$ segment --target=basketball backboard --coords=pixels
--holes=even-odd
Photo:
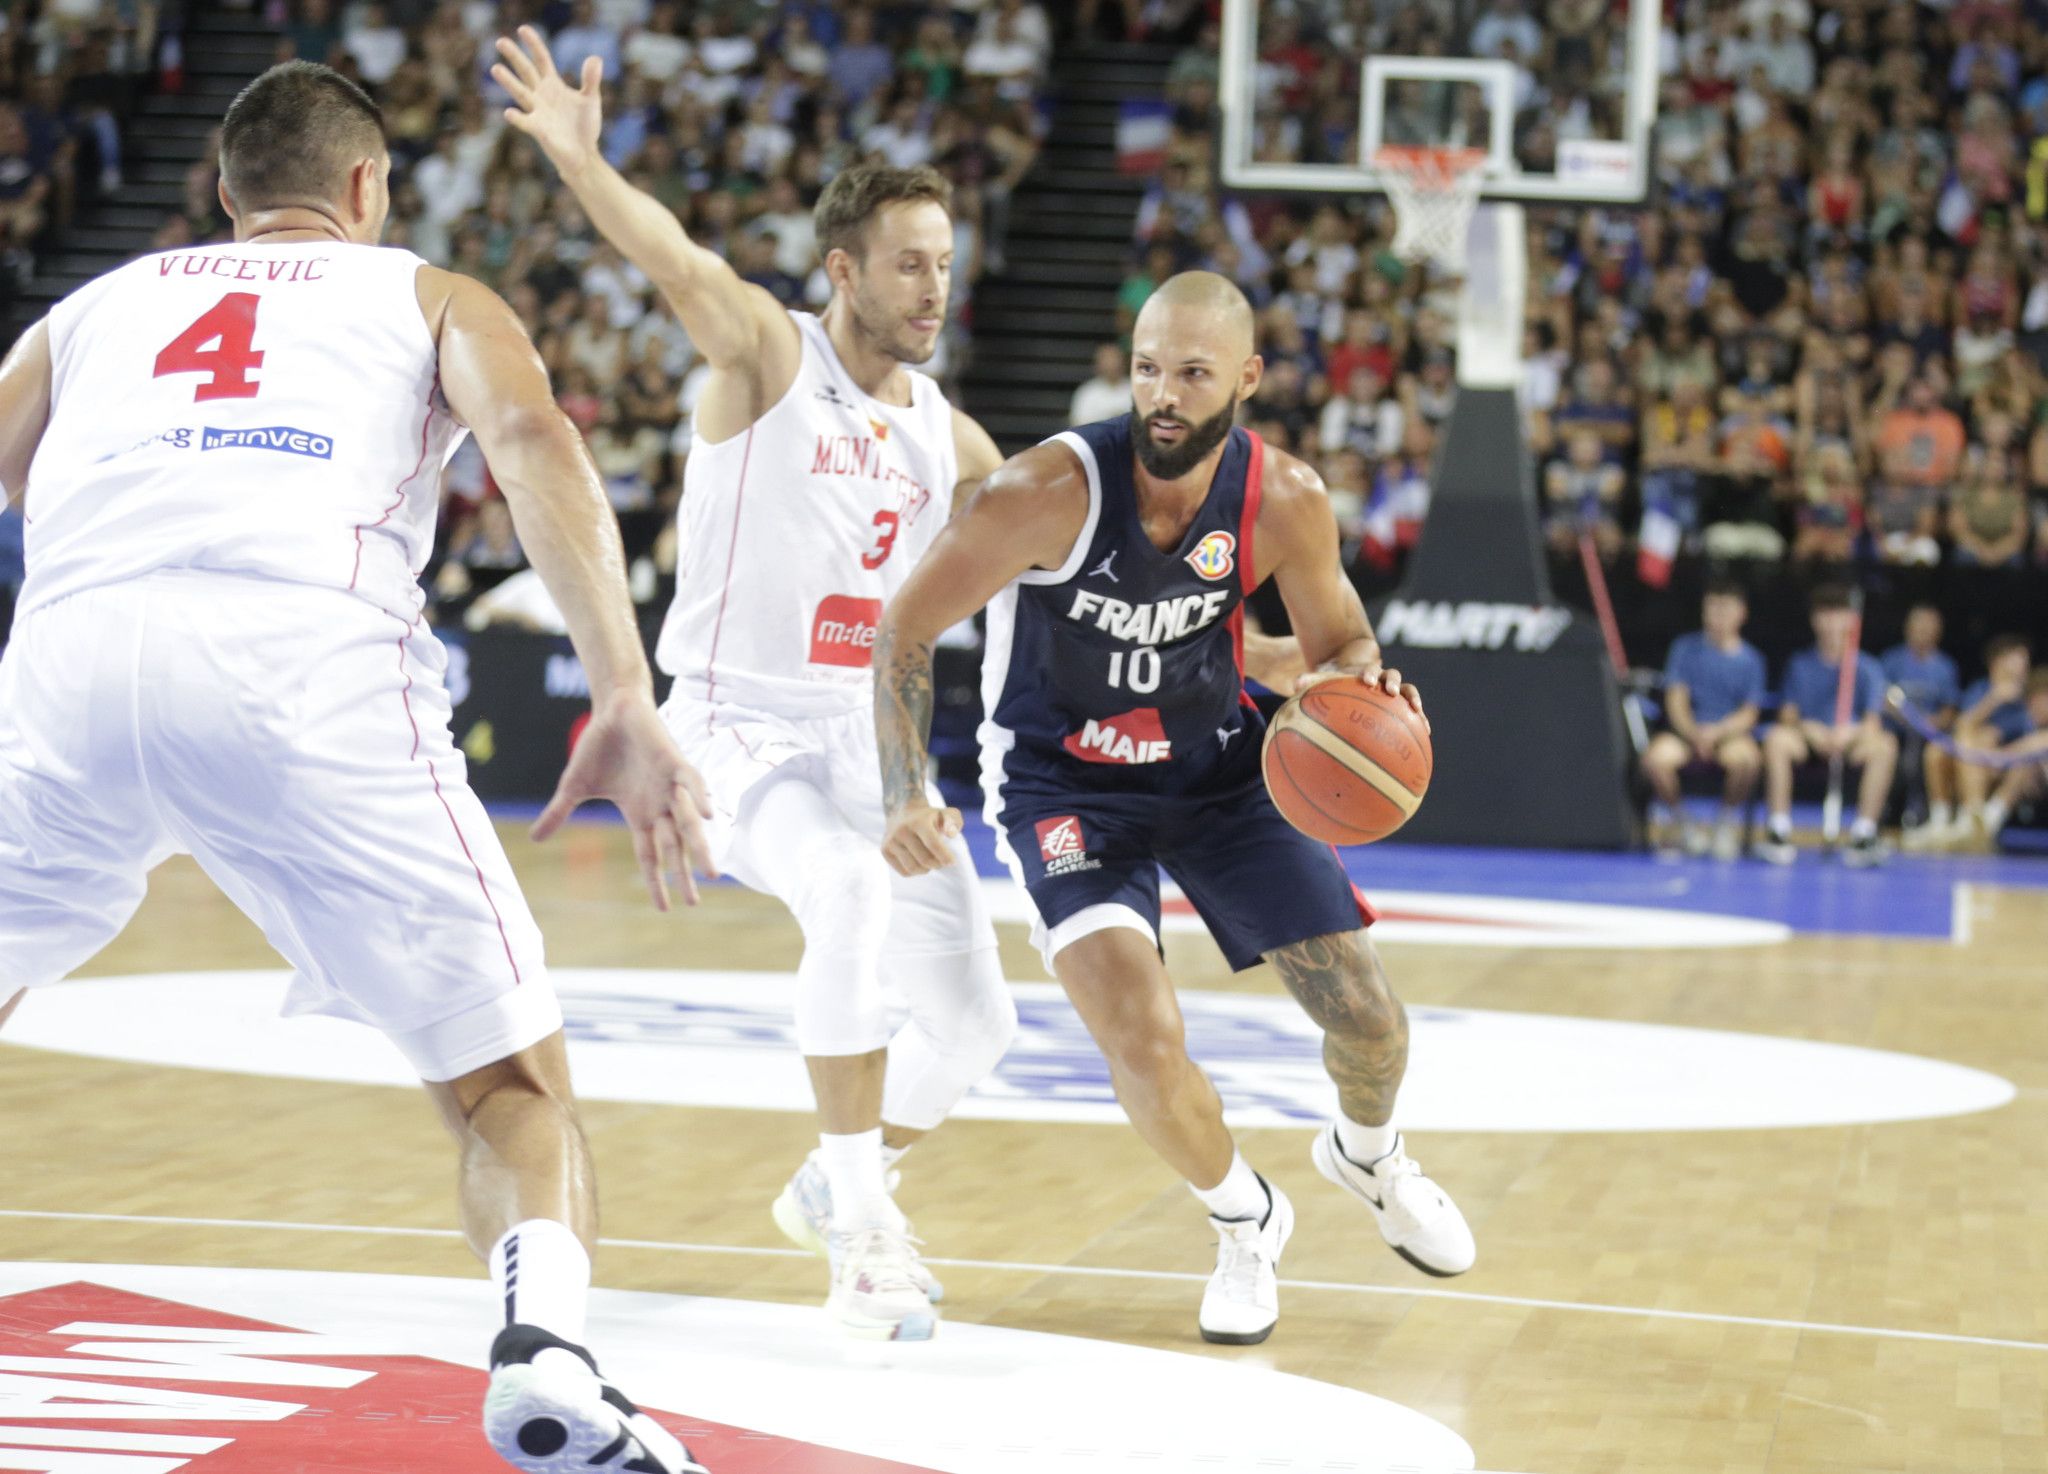
[[[1486,151],[1484,199],[1535,203],[1638,204],[1649,189],[1648,162],[1658,94],[1659,0],[1383,0],[1224,0],[1221,49],[1222,177],[1233,188],[1315,191],[1381,191],[1386,185],[1373,159],[1381,146],[1459,147]]]

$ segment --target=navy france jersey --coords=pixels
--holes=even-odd
[[[1373,917],[1333,852],[1292,828],[1269,799],[1259,768],[1264,722],[1242,690],[1242,601],[1255,585],[1252,547],[1265,463],[1262,441],[1233,429],[1205,499],[1177,546],[1162,552],[1141,526],[1128,416],[1055,436],[1079,458],[1088,477],[1089,507],[1083,529],[1062,567],[1026,573],[990,603],[984,665],[983,781],[999,853],[1025,888],[1035,913],[1033,937],[1051,968],[1062,949],[1096,932],[1126,926],[1158,941],[1161,868],[1175,879],[1234,968],[1248,968],[1276,949],[1368,924]]]
[[[1243,429],[1232,430],[1206,499],[1174,550],[1160,551],[1140,523],[1128,415],[1080,427],[1053,437],[1081,457],[1091,498],[1084,528],[1062,568],[1025,573],[989,605],[982,738],[985,787],[1010,793],[1048,785],[1059,791],[1184,793],[1241,778],[1249,754],[1254,772],[1263,723],[1242,689],[1242,600],[1255,587],[1251,545],[1264,461],[1263,441]]]

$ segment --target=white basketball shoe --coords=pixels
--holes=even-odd
[[[1291,1203],[1279,1189],[1261,1178],[1271,1202],[1264,1221],[1209,1219],[1219,1236],[1217,1266],[1205,1290],[1199,1313],[1199,1327],[1205,1342],[1243,1346],[1262,1343],[1269,1337],[1278,1319],[1277,1268],[1295,1222]]]
[[[683,1444],[601,1378],[588,1351],[531,1325],[510,1325],[498,1334],[491,1351],[492,1370],[483,1413],[483,1429],[494,1451],[523,1474],[709,1474]]]
[[[864,1340],[925,1341],[934,1337],[939,1317],[919,1283],[917,1243],[901,1213],[894,1213],[894,1221],[833,1230],[827,1239],[833,1284],[824,1308],[847,1333]]]
[[[1404,1153],[1403,1139],[1397,1135],[1393,1151],[1369,1166],[1358,1164],[1343,1153],[1334,1122],[1318,1133],[1312,1144],[1312,1160],[1322,1176],[1362,1200],[1372,1212],[1384,1240],[1404,1259],[1427,1274],[1444,1278],[1467,1272],[1476,1260],[1476,1247],[1471,1230],[1453,1201]]]
[[[831,1230],[832,1198],[829,1180],[817,1150],[812,1150],[773,1203],[771,1211],[776,1225],[792,1243],[822,1258],[829,1258],[828,1240]],[[944,1296],[943,1286],[920,1259],[913,1259],[912,1273],[930,1304],[940,1304]],[[892,1170],[885,1176],[885,1189],[893,1194],[900,1181],[900,1173]]]

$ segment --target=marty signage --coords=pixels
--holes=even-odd
[[[1387,605],[1377,624],[1376,634],[1383,645],[1402,645],[1426,649],[1513,649],[1520,652],[1541,652],[1549,650],[1572,623],[1572,612],[1560,606],[1470,601],[1426,601],[1395,599]]]

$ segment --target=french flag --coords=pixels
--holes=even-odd
[[[1400,544],[1400,522],[1397,514],[1396,499],[1382,481],[1376,481],[1363,521],[1360,554],[1376,569],[1385,571],[1393,569]]]
[[[1163,169],[1172,133],[1170,104],[1157,100],[1121,102],[1115,136],[1118,171],[1124,174],[1143,176],[1154,174]]]
[[[1658,500],[1645,504],[1638,535],[1637,574],[1642,583],[1650,588],[1663,589],[1669,584],[1682,533],[1681,525],[1666,502]]]

